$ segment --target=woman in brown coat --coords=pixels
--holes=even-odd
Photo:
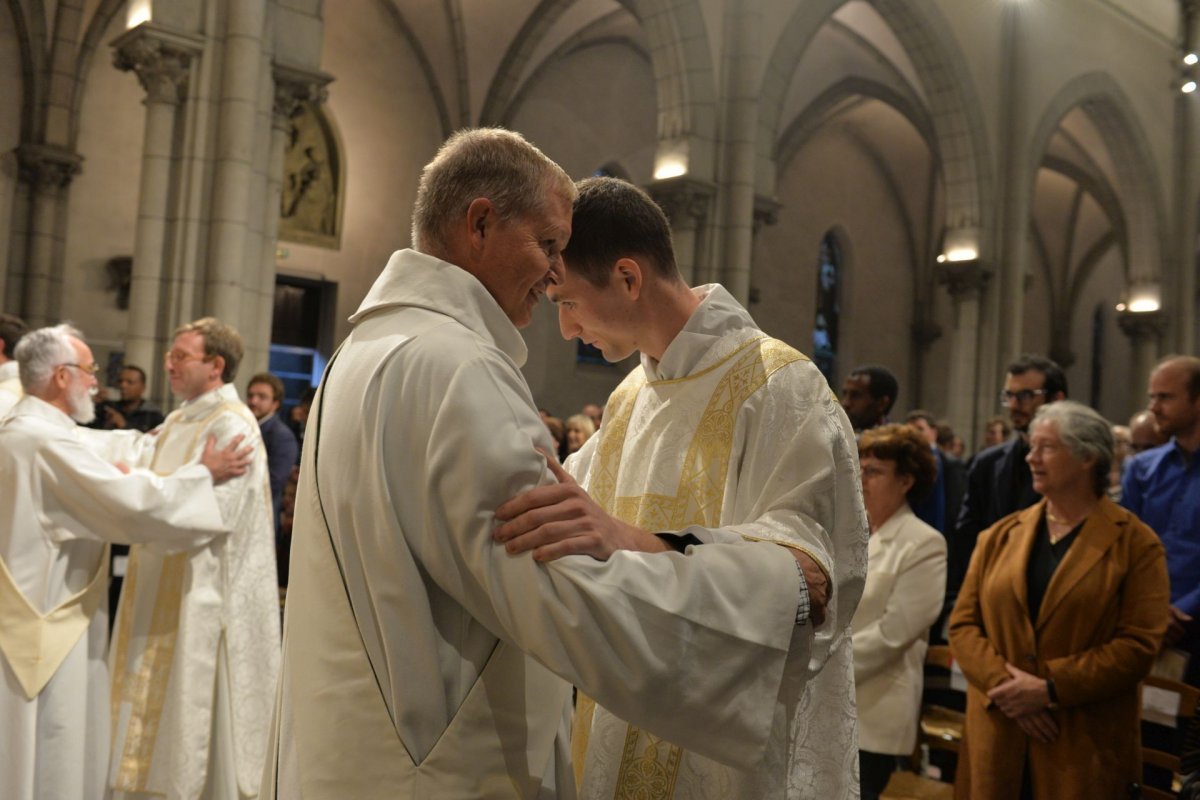
[[[1035,488],[1045,499],[1003,519],[981,535],[950,621],[950,646],[969,683],[965,734],[957,774],[956,797],[977,800],[1030,797],[1039,800],[1128,797],[1127,784],[1141,780],[1138,684],[1150,670],[1168,621],[1168,582],[1163,549],[1152,529],[1105,497],[1113,443],[1109,424],[1092,409],[1064,400],[1041,407],[1031,426],[1029,462]]]

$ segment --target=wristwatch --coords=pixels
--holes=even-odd
[[[1051,711],[1059,709],[1059,703],[1055,685],[1053,678],[1048,678],[1046,681],[1046,687],[1049,699],[1046,709]]]

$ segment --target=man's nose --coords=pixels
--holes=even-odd
[[[574,338],[578,331],[578,326],[573,323],[569,318],[568,313],[564,307],[559,306],[558,311],[560,330],[561,335],[566,341]]]

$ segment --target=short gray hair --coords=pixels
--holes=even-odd
[[[577,193],[574,184],[562,168],[519,134],[502,128],[465,129],[454,134],[442,145],[434,159],[424,168],[420,181],[413,214],[412,241],[414,249],[427,253],[447,249],[449,242],[447,236],[450,226],[464,215],[473,200],[483,197],[491,201],[500,219],[509,220],[540,210],[544,206],[547,186],[553,182],[566,199],[573,201]]]
[[[1109,476],[1114,457],[1114,439],[1110,423],[1096,411],[1076,401],[1062,400],[1039,407],[1029,428],[1042,424],[1054,424],[1060,438],[1074,456],[1082,460],[1095,458],[1094,479],[1094,489],[1097,496],[1103,496],[1109,484]]]
[[[41,328],[25,334],[15,349],[14,355],[17,360],[21,384],[26,393],[36,395],[44,392],[58,365],[75,362],[78,356],[71,342],[72,337],[82,341],[83,334],[68,322],[54,326]]]

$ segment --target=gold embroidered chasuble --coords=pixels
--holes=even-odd
[[[113,745],[108,782],[118,798],[121,792],[148,792],[171,798],[196,798],[204,788],[216,748],[230,771],[214,779],[245,796],[257,795],[279,662],[280,630],[271,500],[265,454],[257,422],[229,383],[181,406],[167,418],[154,441],[148,467],[164,475],[198,459],[210,434],[222,445],[236,435],[256,448],[249,471],[216,488],[218,507],[229,534],[198,550],[167,557],[141,547],[132,548],[111,648]]]
[[[620,719],[583,698],[577,710],[572,748],[584,798],[837,798],[857,796],[857,754],[849,621],[861,592],[865,566],[866,525],[857,478],[857,461],[852,432],[821,375],[802,354],[757,330],[744,310],[718,285],[697,289],[704,301],[659,364],[645,358],[609,398],[601,431],[567,467],[601,505],[619,518],[653,532],[689,532],[705,543],[764,539],[806,551],[826,570],[836,588],[827,621],[815,635],[810,624],[797,629],[782,692],[776,704],[766,759],[761,769],[741,771],[686,751]],[[715,697],[713,703],[734,702],[734,697]]]

